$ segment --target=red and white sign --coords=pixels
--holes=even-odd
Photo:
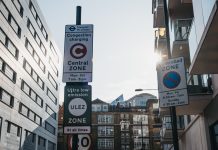
[[[65,28],[65,38],[64,53],[63,74],[63,82],[91,82],[92,80],[92,67],[93,47],[93,25],[66,25]]]

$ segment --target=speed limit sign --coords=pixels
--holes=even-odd
[[[91,145],[91,139],[89,135],[87,134],[80,134],[82,135],[78,135],[79,142],[78,143],[78,150],[89,150],[89,149]]]

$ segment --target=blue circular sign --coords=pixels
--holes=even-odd
[[[166,73],[163,78],[163,82],[164,86],[170,89],[176,88],[180,83],[181,82],[181,78],[179,74],[178,73],[174,71],[169,71],[171,72]]]

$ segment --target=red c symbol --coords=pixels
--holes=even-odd
[[[76,43],[78,44],[75,44],[71,47],[70,52],[71,56],[76,59],[78,59],[82,58],[86,55],[87,51],[87,48],[85,47],[86,46],[80,43]]]

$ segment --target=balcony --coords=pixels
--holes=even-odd
[[[168,5],[170,16],[173,18],[186,18],[193,17],[193,11],[192,4],[192,0],[168,0]]]
[[[160,28],[165,27],[165,22],[164,13],[163,0],[154,0],[152,1],[153,17],[154,17],[153,20],[154,20],[153,25],[154,28]]]
[[[210,75],[186,75],[188,76],[188,80],[187,84],[189,99],[189,103],[188,105],[178,106],[176,107],[176,111],[177,115],[196,115],[203,112],[207,105],[211,102],[212,98],[213,91],[211,87],[211,79]],[[162,116],[171,114],[170,113],[169,108],[160,108],[160,115]]]
[[[193,5],[195,11],[196,9],[196,14],[193,25],[192,24],[191,33],[189,39],[193,43],[190,43],[190,50],[191,60],[190,73],[193,74],[217,74],[218,72],[217,65],[218,67],[218,53],[217,49],[218,45],[217,38],[218,40],[218,2],[215,0],[213,0],[209,3],[204,4],[204,3],[200,6],[197,4]]]
[[[163,126],[160,133],[161,135],[161,142],[164,143],[168,144],[172,143],[172,131],[171,118],[170,116],[167,116],[163,117]],[[185,125],[184,127],[184,116],[177,116],[177,126],[178,136],[182,135]]]
[[[192,18],[188,19],[177,19],[175,22],[174,31],[175,35],[175,38],[173,42],[172,51],[172,57],[184,57],[185,61],[185,66],[188,67],[190,66],[190,60],[189,49],[189,45],[188,38],[192,22]]]
[[[166,56],[166,59],[168,54],[167,51],[167,46],[166,33],[165,28],[157,28],[159,29],[155,31],[155,52],[160,54],[161,57],[165,58]]]

